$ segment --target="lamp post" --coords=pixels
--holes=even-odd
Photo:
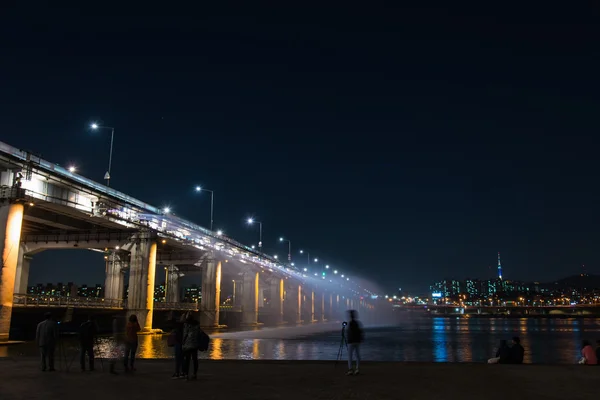
[[[109,158],[108,169],[104,176],[104,178],[107,182],[107,186],[110,186],[110,181],[111,177],[110,172],[111,172],[112,158],[113,149],[114,137],[114,131],[115,129],[113,127],[101,126],[95,123],[93,123],[89,126],[94,130],[103,129],[110,129],[111,131],[111,136],[110,149]]]
[[[279,241],[282,242],[287,242],[288,244],[288,261],[291,262],[291,241],[282,237],[280,237]]]
[[[258,221],[252,218],[249,218],[247,221],[248,224],[251,225],[255,223],[257,223],[259,226],[259,241],[258,245],[259,251],[262,251],[262,222],[260,221]]]
[[[214,219],[213,220],[214,214],[214,191],[203,188],[200,186],[196,186],[196,189],[195,187],[196,192],[207,191],[205,192],[210,192],[211,196],[211,202],[210,221],[210,230],[213,231],[213,227]]]

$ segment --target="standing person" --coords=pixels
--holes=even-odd
[[[93,316],[89,315],[86,322],[82,323],[79,329],[80,351],[80,358],[81,370],[85,372],[85,356],[87,352],[89,360],[89,370],[94,372],[94,345],[97,332],[97,327]]]
[[[348,370],[347,375],[359,375],[360,353],[360,343],[364,340],[363,331],[360,323],[358,320],[358,313],[354,310],[349,310],[349,318],[350,320],[348,324],[347,334],[348,352]],[[352,366],[353,356],[354,353],[356,353],[356,368],[353,370]]]
[[[595,350],[592,348],[591,343],[587,340],[583,340],[582,345],[582,352],[581,350],[582,358],[582,362],[580,363],[587,365],[597,365],[598,363]]]
[[[200,332],[199,322],[195,320],[192,314],[188,313],[184,324],[182,346],[184,357],[183,372],[186,379],[193,379],[197,379],[198,361],[198,352]],[[190,378],[189,373],[190,361],[193,361],[194,371],[192,377]]]
[[[510,362],[513,364],[521,364],[523,363],[524,353],[524,349],[522,345],[520,343],[520,338],[518,337],[513,337],[512,342],[512,346],[510,350]]]
[[[137,334],[141,329],[135,314],[132,314],[129,318],[126,328],[125,343],[125,348],[124,365],[126,373],[128,370],[135,371],[134,365],[135,357],[138,345],[138,336]]]
[[[47,364],[46,362],[48,359],[49,371],[55,371],[54,364],[54,351],[56,343],[58,339],[58,327],[56,322],[52,318],[52,314],[48,312],[44,314],[45,320],[38,324],[36,330],[36,343],[40,350],[41,358],[41,367],[42,371],[46,371]]]
[[[183,370],[183,360],[184,360],[182,347],[183,343],[183,332],[186,315],[182,314],[179,319],[175,318],[173,314],[170,321],[172,331],[168,340],[174,340],[173,347],[174,347],[175,367],[175,372],[172,376],[172,379],[178,379],[184,377]]]

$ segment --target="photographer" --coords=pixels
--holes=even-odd
[[[360,344],[364,339],[362,327],[358,320],[358,316],[356,310],[349,310],[349,321],[347,329],[348,357],[348,370],[347,375],[359,375],[360,353]],[[353,353],[356,353],[356,367],[354,370],[352,367]]]

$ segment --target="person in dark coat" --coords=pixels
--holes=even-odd
[[[49,371],[55,371],[54,366],[54,351],[58,338],[58,325],[52,318],[52,316],[50,312],[44,314],[45,319],[37,325],[36,332],[36,343],[40,350],[41,358],[41,367],[42,371],[46,371],[46,362],[48,359]]]
[[[182,314],[178,320],[174,315],[171,316],[170,323],[172,331],[171,335],[174,335],[175,341],[174,345],[175,367],[175,372],[172,377],[172,379],[177,379],[185,377],[183,370],[184,357],[183,352],[183,333],[186,314]]]
[[[501,340],[500,342],[500,346],[497,351],[496,356],[498,359],[498,363],[501,364],[506,364],[510,363],[510,349],[508,345],[506,340]]]
[[[349,318],[346,337],[348,346],[348,370],[347,375],[356,375],[359,373],[360,357],[360,344],[364,339],[362,327],[358,319],[358,315],[355,310],[351,310],[348,312]],[[354,370],[352,367],[353,355],[356,354],[356,367]]]
[[[94,347],[97,331],[97,326],[93,317],[90,315],[87,321],[82,324],[79,329],[80,353],[80,362],[82,371],[85,371],[85,356],[87,352],[89,360],[89,370],[94,372]]]
[[[523,363],[524,353],[524,349],[522,345],[520,343],[520,338],[518,337],[513,337],[512,341],[513,345],[510,349],[510,363],[515,364],[521,364]]]

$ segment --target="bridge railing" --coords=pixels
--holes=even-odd
[[[15,307],[68,307],[91,308],[124,308],[125,302],[120,299],[108,299],[98,298],[78,297],[56,296],[22,294],[21,294],[14,294],[13,305]]]
[[[153,306],[155,310],[170,310],[193,311],[198,311],[199,307],[198,303],[192,302],[157,302],[155,301]]]

